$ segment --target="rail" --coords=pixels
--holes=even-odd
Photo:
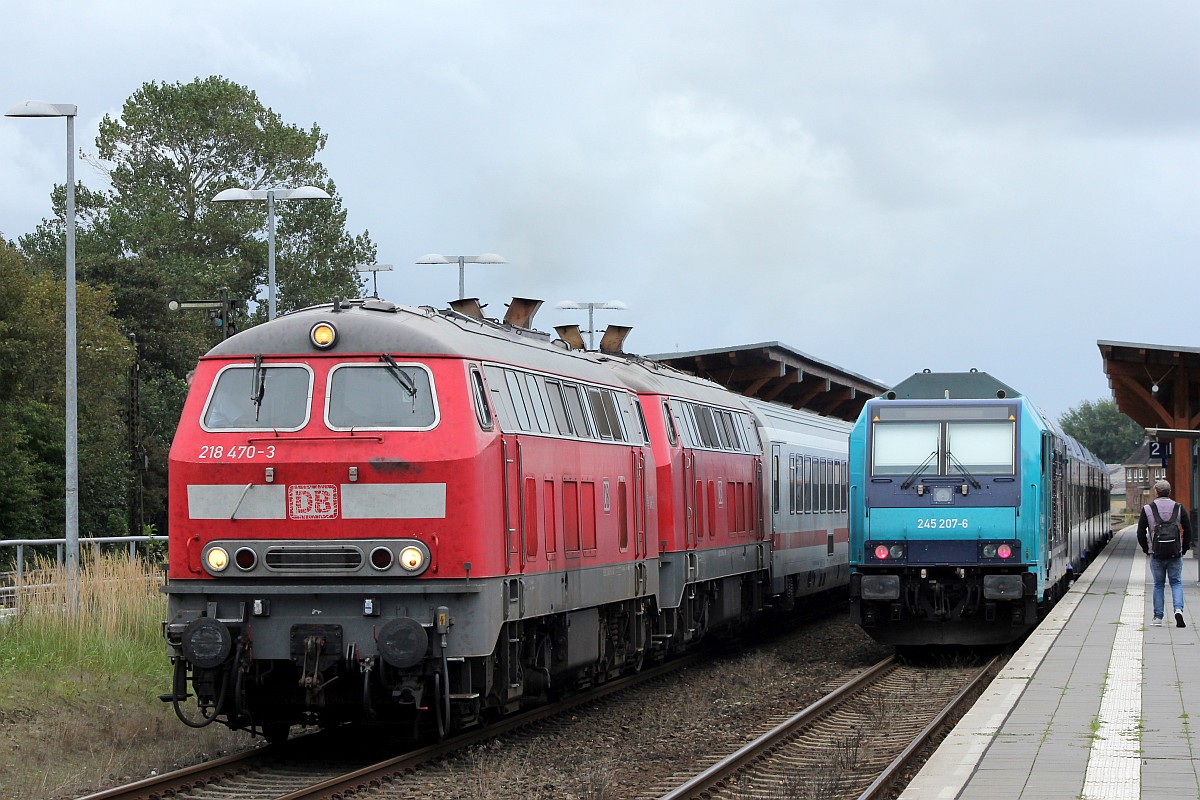
[[[54,547],[57,567],[62,568],[65,562],[66,538],[47,538],[43,539],[22,539],[0,540],[0,562],[8,562],[6,548],[15,548],[14,570],[0,573],[0,609],[13,608],[21,590],[36,588],[26,583],[26,554],[28,549],[43,550]],[[135,558],[139,544],[147,551],[152,543],[160,543],[165,550],[168,537],[139,535],[132,536],[79,537],[80,548],[88,544],[98,551],[103,545],[127,547],[130,558]]]

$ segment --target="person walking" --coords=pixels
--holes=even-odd
[[[1184,606],[1184,595],[1182,583],[1182,556],[1190,549],[1192,538],[1191,524],[1188,512],[1181,504],[1171,499],[1171,487],[1168,481],[1159,479],[1153,486],[1157,498],[1141,509],[1137,531],[1137,538],[1143,552],[1150,556],[1150,567],[1154,582],[1152,626],[1161,626],[1164,614],[1165,582],[1170,580],[1176,625],[1181,628],[1186,627],[1183,614]]]

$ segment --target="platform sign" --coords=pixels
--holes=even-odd
[[[1162,466],[1167,467],[1171,453],[1171,442],[1167,441],[1151,441],[1149,444],[1149,455],[1150,459],[1159,459]]]

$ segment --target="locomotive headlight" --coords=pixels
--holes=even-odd
[[[982,549],[982,556],[985,558],[995,558],[997,554],[997,545],[993,544],[985,544]]]
[[[315,347],[323,350],[331,348],[336,342],[337,338],[337,334],[336,330],[332,324],[326,321],[322,321],[315,324],[310,331],[310,340]]]
[[[217,572],[225,571],[230,561],[228,552],[223,547],[214,547],[207,551],[205,558],[206,564],[210,571]]]
[[[903,558],[904,554],[904,545],[896,544],[890,547],[889,552],[890,558],[897,559]]]
[[[413,573],[418,572],[424,565],[425,559],[424,553],[418,548],[414,546],[407,546],[400,552],[398,561],[401,567],[408,572]]]

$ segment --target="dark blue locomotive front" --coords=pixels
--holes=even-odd
[[[1032,627],[1109,537],[1107,468],[1018,393],[985,373],[925,373],[917,374],[865,405],[850,438],[851,495],[850,538],[852,619],[877,640],[897,645],[996,644],[1016,640]]]

